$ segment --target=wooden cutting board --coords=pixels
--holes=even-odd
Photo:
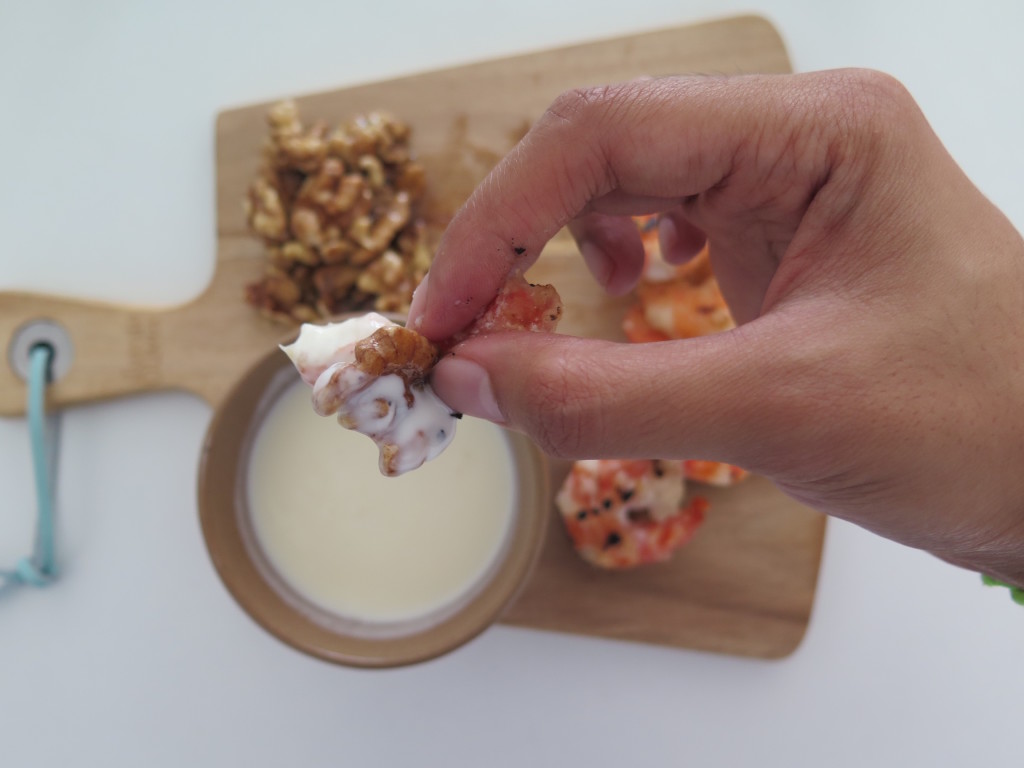
[[[670,563],[626,573],[604,573],[583,564],[572,552],[555,516],[534,576],[504,619],[511,624],[759,657],[782,657],[797,647],[810,617],[822,545],[824,519],[784,497],[768,482],[756,477],[738,488],[706,493],[713,505],[706,524],[692,544]],[[791,71],[784,47],[773,26],[758,17],[742,17],[625,37],[305,96],[297,99],[303,116],[337,122],[361,112],[385,108],[413,125],[413,143],[429,179],[428,217],[439,227],[560,92],[573,87],[620,81],[644,75]],[[210,287],[194,301],[172,309],[115,306],[20,293],[0,293],[0,338],[7,347],[20,326],[39,318],[57,322],[67,330],[74,347],[74,360],[67,375],[50,388],[51,406],[62,406],[143,391],[178,387],[196,393],[216,408],[243,371],[284,335],[281,327],[263,319],[242,302],[242,286],[260,275],[263,263],[262,245],[247,232],[240,202],[258,165],[267,105],[263,104],[222,112],[216,124],[217,264]],[[530,277],[557,285],[566,306],[561,332],[621,340],[619,321],[627,300],[604,297],[585,271],[570,239],[561,235],[548,246]],[[9,363],[0,369],[0,415],[23,414],[26,388]],[[555,463],[555,482],[561,482],[568,465]]]

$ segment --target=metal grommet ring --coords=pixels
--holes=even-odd
[[[74,347],[70,335],[62,325],[49,319],[36,319],[23,324],[14,333],[8,348],[8,360],[11,367],[24,382],[29,380],[30,353],[33,348],[41,344],[49,345],[53,352],[50,369],[50,381],[55,382],[64,377],[70,369],[74,356]]]

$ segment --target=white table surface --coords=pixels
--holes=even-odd
[[[972,575],[844,524],[830,522],[815,611],[803,645],[786,661],[765,662],[502,627],[441,660],[404,670],[364,673],[304,658],[262,632],[233,603],[207,561],[193,501],[198,450],[210,411],[186,395],[160,393],[67,411],[59,476],[61,581],[45,591],[21,590],[0,597],[0,763],[6,766],[539,765],[1021,765],[1024,682],[1024,611]],[[754,9],[776,22],[798,71],[853,65],[886,69],[908,84],[945,142],[978,185],[1024,229],[1021,3],[826,2],[654,0],[636,3],[441,0],[431,3],[252,2],[0,2],[0,287],[149,304],[174,304],[200,292],[213,268],[213,117],[226,106]],[[25,424],[0,419],[0,565],[10,564],[28,545],[33,504]]]

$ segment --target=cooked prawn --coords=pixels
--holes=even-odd
[[[624,329],[629,339],[635,342],[691,338],[731,329],[735,324],[712,271],[708,247],[704,247],[698,255],[684,264],[676,266],[667,264],[662,258],[658,238],[657,217],[639,217],[637,222],[645,252],[645,267],[636,290],[639,302],[630,309],[624,322]]]
[[[606,460],[579,461],[575,463],[556,498],[563,522],[578,554],[593,565],[608,569],[622,569],[667,560],[673,552],[691,539],[703,520],[708,501],[697,496],[685,504],[685,480],[680,462],[649,460]]]
[[[683,472],[686,479],[713,486],[724,487],[733,485],[744,479],[749,475],[747,471],[737,466],[722,462],[698,460],[685,460],[683,464]]]

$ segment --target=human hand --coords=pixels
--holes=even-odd
[[[658,79],[564,94],[485,180],[447,228],[427,282],[415,296],[409,321],[429,338],[442,339],[470,322],[512,270],[529,266],[558,229],[568,224],[593,275],[613,294],[630,290],[642,268],[642,248],[629,215],[664,212],[663,249],[669,258],[684,260],[709,239],[713,268],[739,327],[730,332],[684,341],[631,345],[545,334],[497,334],[468,340],[435,367],[434,388],[451,407],[526,431],[550,454],[565,457],[697,458],[730,462],[771,478],[790,495],[818,509],[955,562],[1024,586],[1024,243],[1010,224],[963,175],[902,86],[877,72],[841,71],[805,75]]]

